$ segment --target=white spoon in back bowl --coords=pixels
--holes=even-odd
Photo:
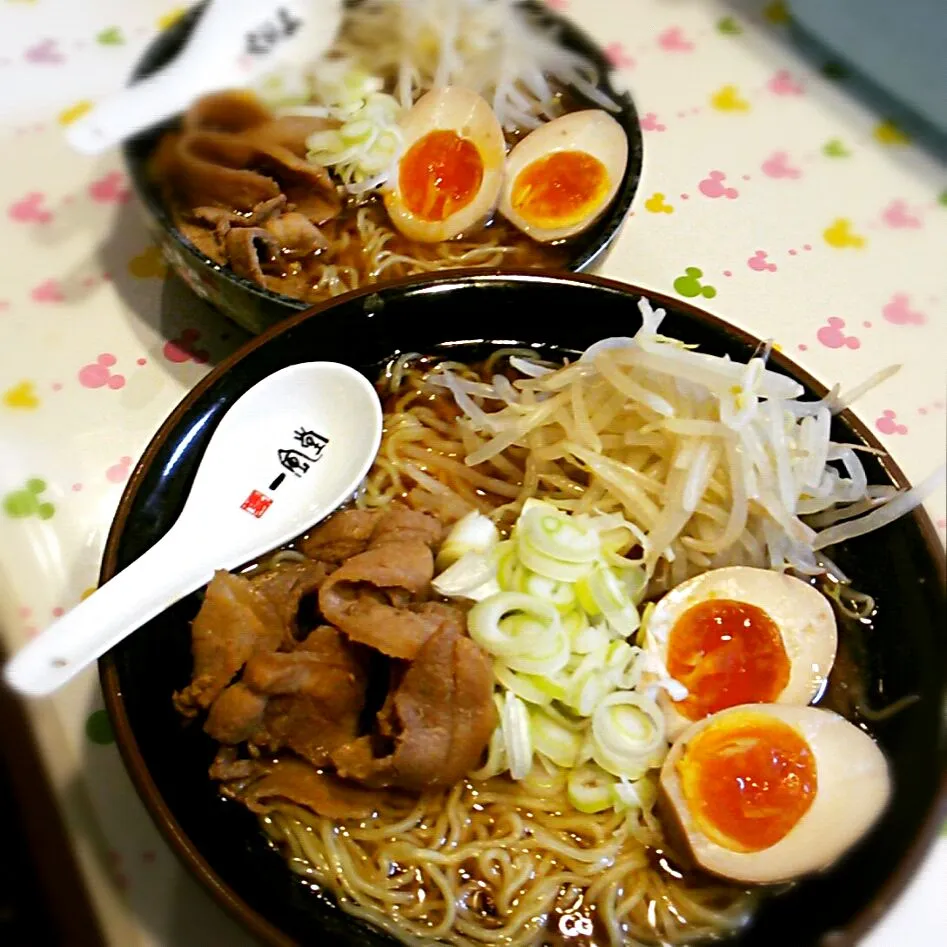
[[[235,402],[216,427],[203,455],[182,512],[170,530],[146,552],[14,655],[4,669],[4,679],[15,690],[30,697],[50,694],[154,616],[208,582],[216,569],[232,569],[284,544],[329,514],[354,493],[376,457],[381,437],[382,415],[379,398],[367,378],[348,366],[332,362],[307,362],[287,367],[258,382]]]
[[[302,66],[319,58],[333,43],[342,19],[342,0],[209,0],[184,47],[171,62],[155,73],[103,99],[92,110],[67,128],[66,139],[75,150],[93,156],[144,130],[184,111],[196,98],[211,92],[246,86],[253,80],[282,62]]]

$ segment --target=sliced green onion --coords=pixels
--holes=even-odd
[[[566,786],[566,771],[559,767],[541,753],[537,752],[535,756],[535,761],[529,772],[523,781],[533,794],[543,797],[559,795]]]
[[[578,607],[561,614],[561,620],[564,627],[571,640],[579,633],[589,626],[588,618],[582,609]]]
[[[583,740],[580,734],[562,725],[555,719],[547,714],[541,709],[535,709],[530,713],[532,746],[558,766],[568,769],[574,766]]]
[[[615,688],[626,689],[633,689],[639,683],[643,669],[643,663],[641,659],[643,653],[639,647],[630,645],[625,641],[618,639],[610,641],[605,658],[605,668],[609,678]]]
[[[494,693],[493,699],[497,712],[498,725],[493,732],[488,747],[487,757],[482,766],[469,774],[474,780],[484,780],[494,777],[507,770],[508,766],[502,722],[503,706],[503,700],[499,693]]]
[[[581,715],[587,717],[591,715],[598,704],[613,690],[613,686],[604,674],[596,671],[577,679],[575,686],[569,691],[568,702]]]
[[[438,562],[456,557],[433,583],[437,592],[477,600],[467,616],[471,638],[493,657],[500,723],[491,739],[485,764],[475,773],[480,779],[504,771],[542,795],[567,789],[571,803],[584,812],[640,808],[647,817],[654,800],[654,782],[643,779],[667,754],[664,716],[649,695],[653,687],[676,685],[665,673],[655,675],[651,653],[630,642],[647,638],[636,606],[646,592],[647,577],[641,563],[620,556],[640,536],[620,514],[570,515],[543,501],[527,500],[510,540],[500,541],[492,520],[470,513],[453,530]],[[653,605],[644,606],[643,617],[650,620]]]
[[[665,725],[663,713],[653,701],[641,694],[629,691],[617,691],[604,698],[595,709],[592,719],[593,758],[602,768],[617,776],[636,780],[666,755]]]
[[[313,133],[307,139],[307,160],[333,169],[350,194],[361,194],[383,185],[393,171],[402,141],[401,131],[397,123],[401,104],[392,96],[381,91],[384,84],[380,77],[368,75],[345,59],[331,63],[324,60],[318,67],[312,82],[314,98],[323,104],[324,114],[340,124],[338,128]],[[299,112],[312,114],[312,107],[306,107]]]
[[[576,602],[575,586],[571,583],[557,581],[526,571],[521,580],[520,592],[541,598],[546,601],[552,602],[560,611],[565,613],[573,610]]]
[[[622,779],[614,783],[612,787],[613,800],[615,808],[628,810],[637,809],[648,811],[652,809],[657,800],[658,790],[656,780],[647,776],[633,781]]]
[[[573,656],[567,668],[571,668],[569,675],[571,682],[586,678],[592,673],[604,670],[609,644],[607,640],[602,646],[583,655]]]
[[[552,677],[565,667],[569,659],[570,653],[568,638],[560,625],[553,633],[549,628],[523,616],[512,616],[501,621],[501,628],[523,644],[515,653],[504,655],[504,660],[512,670],[527,674]]]
[[[580,579],[592,569],[595,560],[584,563],[572,563],[556,559],[539,552],[535,549],[525,540],[517,541],[517,554],[522,565],[538,575],[561,582],[572,583]]]
[[[622,637],[627,637],[637,630],[640,624],[640,619],[636,608],[625,586],[612,570],[602,565],[598,565],[586,576],[577,582],[577,596],[580,602],[591,615],[603,615],[612,631]]]
[[[547,714],[554,719],[561,725],[576,732],[583,733],[588,729],[589,720],[577,717],[562,701],[555,701],[543,709]]]
[[[637,642],[641,647],[647,650],[648,646],[648,626],[656,606],[655,602],[648,602],[642,611],[640,617],[640,625],[636,636]]]
[[[491,554],[469,549],[432,581],[432,588],[441,595],[452,598],[463,598],[475,601],[479,601],[499,592],[500,588],[496,580],[496,565]]]
[[[637,564],[630,564],[626,566],[619,566],[619,575],[632,602],[637,606],[647,590],[647,575],[643,567]]]
[[[585,625],[572,633],[571,642],[573,653],[579,655],[591,653],[606,649],[611,639],[605,627],[588,625],[587,620]]]
[[[583,527],[575,520],[549,503],[530,499],[526,501],[516,527],[516,533],[540,554],[568,563],[587,563],[596,559],[602,550],[598,533]]]
[[[521,591],[518,587],[520,566],[516,554],[515,544],[508,540],[499,543],[495,550],[497,558],[497,580],[502,590],[507,591]]]
[[[565,688],[555,680],[542,676],[518,673],[509,668],[500,658],[494,661],[494,673],[496,680],[509,690],[529,703],[539,706],[545,706],[555,699],[561,699],[565,694]]]
[[[455,523],[443,543],[437,555],[435,564],[438,571],[443,571],[461,558],[469,551],[485,553],[495,548],[499,542],[499,533],[494,522],[478,511],[471,511]]]
[[[594,764],[586,764],[569,772],[567,787],[567,797],[572,805],[581,812],[588,814],[604,811],[614,805],[614,797],[615,779]]]
[[[522,780],[530,770],[532,764],[533,750],[530,731],[530,719],[525,703],[508,690],[504,697],[501,719],[505,751],[511,776],[515,780]]]
[[[551,676],[564,667],[569,657],[569,643],[555,607],[535,598],[516,592],[500,592],[477,603],[468,614],[468,629],[473,640],[490,654],[501,658],[514,670],[532,674]]]
[[[538,575],[561,582],[574,582],[588,572],[601,550],[599,536],[595,531],[584,528],[550,503],[528,499],[524,506],[514,531],[517,553],[521,563]]]
[[[577,603],[590,618],[595,618],[601,615],[601,611],[585,579],[581,578],[575,585]]]

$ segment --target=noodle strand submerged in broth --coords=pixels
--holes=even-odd
[[[404,943],[420,946],[442,938],[459,947],[487,944],[527,947],[568,942],[592,944],[627,945],[660,943],[681,944],[712,937],[745,923],[751,900],[744,891],[707,880],[688,883],[676,872],[662,869],[652,847],[661,842],[645,825],[613,812],[585,816],[567,802],[562,786],[542,796],[501,776],[482,783],[466,781],[444,794],[425,795],[409,810],[392,806],[362,824],[340,824],[291,806],[268,818],[266,828],[272,840],[287,847],[293,869],[330,889],[346,911],[387,931]]]

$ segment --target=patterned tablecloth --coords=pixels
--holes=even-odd
[[[947,340],[947,170],[890,115],[864,105],[842,67],[803,56],[795,47],[784,6],[742,0],[554,0],[601,41],[637,100],[645,136],[645,169],[633,212],[604,272],[694,300],[758,335],[771,338],[819,378],[851,386],[891,362],[905,366],[898,375],[863,398],[856,407],[913,480],[925,476],[945,456],[945,344]],[[116,153],[92,160],[69,152],[61,132],[101,94],[122,82],[145,43],[180,14],[167,0],[0,0],[0,135],[2,139],[0,202],[5,237],[0,277],[0,621],[6,645],[15,648],[88,592],[96,578],[104,537],[131,466],[169,409],[219,359],[243,342],[244,335],[171,278],[145,234]],[[35,729],[108,940],[119,947],[236,947],[250,940],[207,898],[165,847],[133,790],[112,741],[94,672],[90,671],[54,698],[31,707]],[[873,947],[947,943],[947,839],[942,839],[918,880],[867,942]],[[929,505],[943,536],[945,511],[942,494]]]

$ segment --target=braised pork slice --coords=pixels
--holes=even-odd
[[[266,230],[261,227],[230,228],[223,239],[223,246],[231,267],[237,275],[255,282],[265,286],[266,270],[277,273],[282,271],[279,242]]]
[[[433,556],[429,547],[417,540],[402,542],[386,542],[349,559],[329,576],[320,589],[319,604],[324,617],[354,641],[375,649],[388,656],[403,659],[413,659],[421,646],[432,634],[448,626],[456,627],[463,622],[463,614],[452,606],[435,603],[408,603],[408,598],[426,593],[433,575]]]
[[[235,747],[223,746],[218,751],[209,769],[210,778],[217,781],[245,780],[256,773],[258,764],[253,760],[239,758]]]
[[[433,493],[423,487],[414,487],[404,499],[412,509],[429,514],[435,517],[446,526],[452,525],[475,508],[461,497],[453,492],[442,493]]]
[[[250,212],[261,203],[278,197],[281,193],[280,186],[273,177],[252,169],[256,148],[238,134],[214,131],[196,131],[183,134],[169,135],[163,138],[155,154],[154,163],[155,176],[171,185],[189,207],[217,205],[244,212]]]
[[[152,166],[156,178],[170,185],[190,209],[218,206],[234,212],[252,213],[259,204],[281,196],[312,224],[320,224],[338,215],[342,203],[329,171],[306,160],[306,140],[313,132],[331,125],[322,117],[288,116],[276,118],[254,95],[243,92],[222,92],[200,98],[184,115],[181,131],[162,137]],[[222,239],[228,231],[225,225],[220,234]]]
[[[216,206],[201,206],[193,209],[190,214],[195,220],[214,227],[215,236],[222,241],[232,227],[249,227],[262,226],[281,211],[286,203],[286,195],[280,194],[275,197],[257,204],[250,212],[242,213]]]
[[[325,765],[333,750],[355,738],[364,704],[367,678],[361,653],[333,627],[321,626],[315,630],[292,652],[259,652],[247,662],[241,681],[226,690],[212,707],[205,730],[222,742],[247,742],[252,746],[270,753],[289,748],[315,766]],[[259,704],[242,699],[245,691],[254,696]],[[238,736],[237,740],[226,741],[224,736]]]
[[[389,507],[377,523],[369,544],[371,548],[391,542],[420,542],[432,549],[440,544],[445,529],[439,520],[425,513],[396,504]]]
[[[263,776],[247,785],[223,786],[223,792],[242,802],[254,812],[264,814],[289,803],[304,807],[319,815],[334,819],[366,819],[381,807],[385,800],[385,794],[346,782],[333,775],[318,771],[306,762],[288,757],[283,757],[274,763],[257,764],[257,770]]]
[[[300,543],[299,549],[310,558],[329,563],[341,563],[369,548],[390,542],[417,541],[433,548],[443,539],[443,526],[436,518],[420,511],[413,510],[396,502],[383,511],[351,509],[336,513],[319,526]]]
[[[307,139],[315,132],[338,126],[337,122],[322,117],[288,115],[275,118],[271,116],[264,122],[247,131],[246,136],[255,146],[262,148],[269,148],[274,146],[288,150],[301,159],[305,158],[308,152]],[[326,172],[324,180],[330,182],[327,186],[331,187],[331,180]]]
[[[302,629],[299,625],[299,611],[303,599],[316,593],[328,574],[330,569],[323,563],[307,560],[281,562],[276,568],[272,568],[250,577],[251,585],[265,596],[276,608],[287,631],[287,642],[298,636]]]
[[[377,510],[348,509],[334,514],[318,526],[305,538],[299,544],[300,551],[312,559],[331,564],[339,564],[364,551],[367,547],[378,520],[383,514]]]
[[[393,753],[382,757],[374,756],[374,738],[366,736],[336,750],[331,756],[340,775],[376,788],[391,787],[419,791],[452,785],[477,766],[496,724],[496,714],[493,698],[493,674],[489,662],[475,643],[452,628],[445,628],[430,637],[417,653],[395,694],[386,727],[395,730]]]
[[[255,127],[270,120],[273,115],[263,102],[251,92],[235,90],[228,90],[209,94],[201,97],[195,101],[183,116],[182,126],[186,131],[209,130],[238,133]]]
[[[304,215],[297,212],[290,212],[268,220],[263,226],[276,241],[285,257],[289,259],[302,259],[317,251],[327,250],[330,244],[319,228]]]
[[[284,636],[284,626],[277,610],[263,594],[254,588],[248,579],[222,570],[216,573],[207,587],[204,602],[192,625],[192,645],[193,667],[191,683],[174,696],[175,705],[180,713],[190,717],[211,705],[255,652],[276,650]]]
[[[228,745],[236,745],[253,738],[262,728],[267,702],[266,697],[255,692],[242,682],[237,682],[224,689],[211,706],[203,730],[215,740]]]
[[[367,679],[364,655],[334,628],[322,625],[311,633],[298,649],[289,655],[258,655],[256,664],[248,666],[245,676],[250,682],[272,694],[265,716],[265,726],[271,742],[290,749],[317,767],[328,763],[333,751],[356,736],[365,702]]]
[[[250,142],[255,149],[253,164],[262,173],[278,181],[292,209],[302,214],[315,224],[322,224],[340,214],[342,202],[329,173],[323,166],[313,164],[295,154],[289,149],[277,144],[258,144]]]

